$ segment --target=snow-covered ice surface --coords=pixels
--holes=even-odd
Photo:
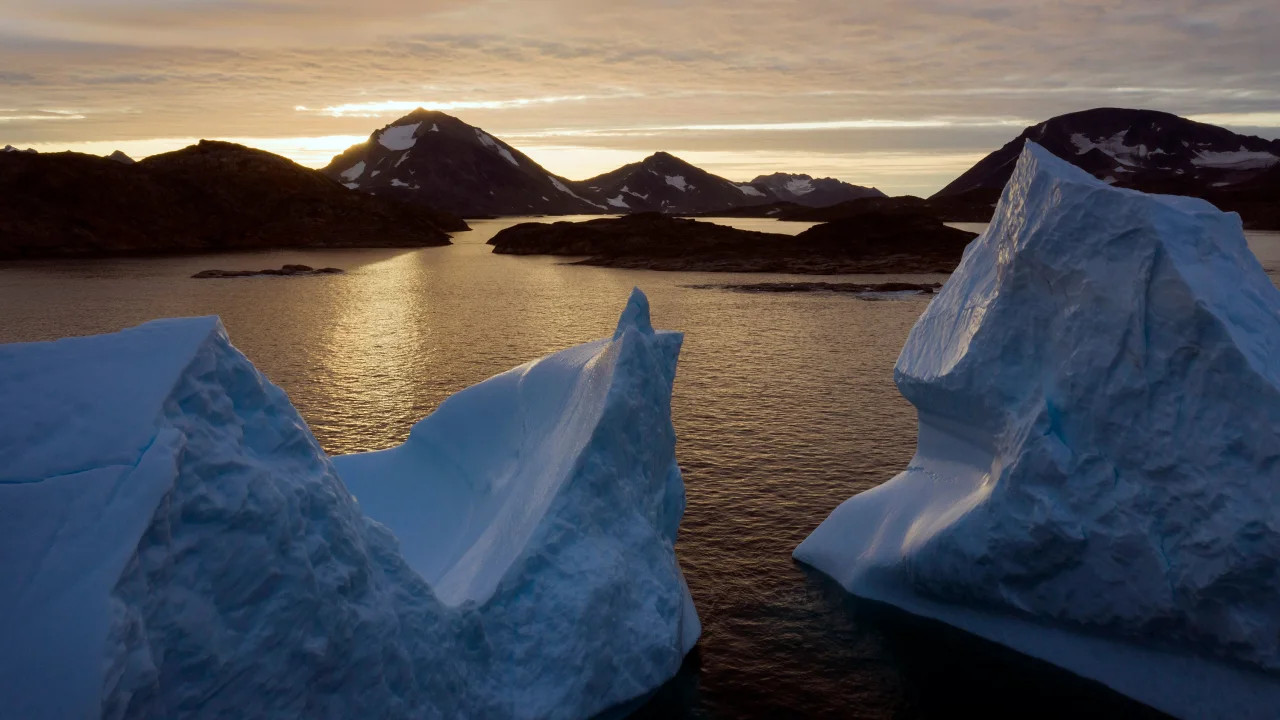
[[[81,717],[588,717],[643,696],[674,675],[700,628],[672,548],[684,504],[668,404],[681,335],[651,330],[644,297],[636,292],[611,338],[556,353],[459,393],[420,423],[400,448],[339,460],[361,498],[358,505],[284,393],[265,379],[231,344],[216,317],[157,321],[109,335],[0,346],[0,562],[0,714],[27,719]]]
[[[393,151],[404,151],[413,147],[416,143],[415,133],[421,125],[421,121],[387,128],[379,134],[378,141],[383,147]]]
[[[920,416],[917,452],[906,472],[841,504],[795,551],[795,558],[830,575],[851,592],[945,621],[1100,681],[1160,710],[1186,718],[1271,718],[1280,704],[1280,369],[1280,295],[1245,244],[1238,215],[1221,213],[1204,201],[1112,188],[1028,141],[988,230],[968,247],[959,267],[913,328],[895,368],[895,382]]]

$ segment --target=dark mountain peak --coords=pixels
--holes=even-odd
[[[763,193],[749,185],[738,185],[695,166],[667,152],[659,151],[641,160],[575,184],[582,194],[595,194],[611,211],[629,213],[652,211],[675,215],[703,213],[712,210],[762,202],[769,200]]]
[[[372,133],[367,141],[356,145],[336,156],[322,172],[351,189],[437,206],[455,214],[472,217],[498,215],[571,214],[598,212],[605,208],[576,193],[567,182],[547,171],[527,156],[484,130],[445,113],[419,108]]]
[[[765,194],[782,201],[793,202],[812,207],[824,207],[860,198],[877,197],[885,197],[877,188],[859,186],[829,177],[815,179],[810,174],[775,172],[768,175],[761,175],[752,180],[750,185]]]
[[[802,173],[787,173],[779,171],[766,175],[759,175],[751,181],[752,184],[773,181],[785,181],[793,179],[806,180],[813,180],[812,176]]]
[[[135,160],[120,150],[115,150],[106,158],[123,164],[130,165],[134,164]]]
[[[690,171],[705,172],[690,163],[676,156],[664,151],[658,151],[640,161],[639,165],[647,169],[667,171]]]
[[[992,153],[933,197],[952,196],[976,191],[997,192],[1006,184],[1026,140],[1033,140],[1057,156],[1110,183],[1153,192],[1202,195],[1207,191],[1244,182],[1280,162],[1280,141],[1242,135],[1220,127],[1193,121],[1164,111],[1103,107],[1060,115],[1027,128],[1005,146]]]
[[[301,166],[288,158],[266,151],[231,142],[202,139],[196,144],[172,151],[149,156],[135,163],[138,167],[155,168],[183,168],[192,169],[203,168],[210,173],[220,172],[224,169],[242,172],[248,177],[258,178],[265,177],[267,173],[286,174],[305,182],[315,183],[324,179],[312,170]]]

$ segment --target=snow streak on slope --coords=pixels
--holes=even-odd
[[[904,474],[841,505],[796,551],[796,558],[826,572],[851,591],[947,621],[1099,680],[1152,706],[1183,717],[1272,718],[1280,696],[1280,459],[1280,296],[1246,246],[1238,218],[1193,198],[1154,196],[1110,187],[1028,141],[988,231],[970,245],[959,268],[913,329],[895,369],[895,381],[921,418],[917,454]]]
[[[640,295],[628,306],[616,337],[547,357],[456,395],[417,427],[398,455],[410,463],[438,454],[449,463],[471,458],[471,467],[399,465],[385,480],[412,477],[404,503],[430,491],[420,481],[439,476],[437,501],[466,481],[471,516],[464,527],[474,546],[459,555],[441,592],[462,603],[442,604],[422,572],[411,526],[400,540],[362,513],[282,391],[270,384],[231,346],[216,318],[157,321],[112,335],[0,347],[0,402],[17,412],[0,414],[0,562],[7,571],[0,581],[0,706],[22,718],[103,717],[589,717],[649,692],[674,674],[699,629],[672,547],[684,502],[668,405],[680,335],[651,331]],[[514,435],[491,432],[512,418],[487,415],[499,407],[540,425]],[[382,467],[397,451],[346,458],[351,467]],[[419,506],[427,523],[439,509]],[[476,431],[451,443],[462,426]]]
[[[505,148],[500,145],[488,134],[477,128],[475,134],[482,145],[493,150],[503,157],[507,162],[516,167],[519,167],[519,163],[511,153]]]

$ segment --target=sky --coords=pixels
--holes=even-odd
[[[0,0],[0,145],[106,153],[118,148],[136,157],[181,147],[199,138],[227,139],[281,153],[313,168],[417,106],[443,110],[506,140],[558,174],[580,180],[663,149],[734,181],[777,170],[831,176],[894,193],[929,194],[1030,125],[1061,113],[1101,106],[1140,107],[1169,111],[1265,137],[1280,137],[1280,15],[1275,0],[996,0],[800,1],[570,0]]]

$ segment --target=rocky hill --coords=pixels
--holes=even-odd
[[[203,141],[196,145],[129,164],[113,159],[77,153],[0,152],[0,258],[64,257],[321,247],[411,247],[449,244],[447,232],[467,227],[457,217],[386,199],[351,192],[317,172],[270,153],[230,143]]]

